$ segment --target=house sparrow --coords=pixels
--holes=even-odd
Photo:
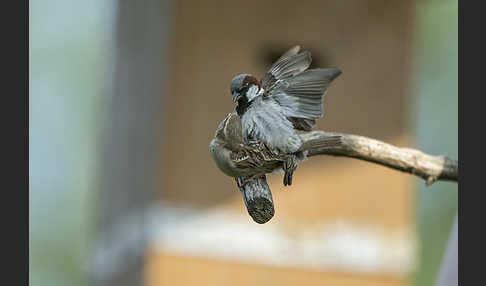
[[[248,212],[255,222],[262,224],[270,220],[274,214],[273,202],[265,174],[277,169],[281,168],[283,162],[286,158],[279,155],[273,154],[267,146],[261,142],[252,142],[249,144],[244,144],[242,136],[241,120],[235,112],[229,114],[218,126],[216,133],[209,146],[210,153],[220,170],[227,175],[235,178],[237,183],[237,187],[243,195]]]
[[[296,130],[310,131],[315,124],[315,121],[323,115],[322,100],[324,94],[332,81],[342,73],[338,68],[316,69],[307,69],[311,63],[311,54],[307,50],[299,54],[300,46],[296,46],[285,53],[275,62],[260,81],[250,74],[240,74],[233,78],[230,86],[233,102],[237,102],[236,111],[241,120],[243,137],[243,141],[246,145],[255,140],[263,142],[274,154],[288,155],[287,159],[283,166],[285,172],[284,179],[284,186],[292,184],[292,175],[297,166],[297,160],[305,159],[305,154],[299,150],[303,142]]]
[[[240,189],[250,180],[262,177],[266,174],[282,168],[283,164],[288,160],[288,155],[284,154],[274,154],[263,142],[257,141],[251,141],[245,143],[242,136],[242,127],[240,117],[234,112],[227,115],[227,117],[219,124],[214,137],[211,141],[209,147],[210,153],[219,169],[228,176],[235,178]]]

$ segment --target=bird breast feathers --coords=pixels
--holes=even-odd
[[[244,115],[242,119],[243,131],[243,137],[247,140],[261,140],[267,143],[270,148],[279,150],[287,153],[291,149],[295,149],[294,146],[290,147],[288,142],[298,135],[295,131],[291,122],[286,118],[284,109],[276,102],[272,99],[266,99],[258,98],[250,107]]]

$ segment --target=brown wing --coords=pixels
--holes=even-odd
[[[241,148],[240,145],[243,144],[241,119],[239,117],[235,112],[228,114],[228,116],[223,120],[221,130],[222,128],[222,139],[223,137],[227,147],[232,151],[237,151]]]
[[[238,168],[255,168],[270,167],[265,171],[270,172],[274,170],[286,157],[274,153],[262,142],[258,142],[248,145],[243,143],[242,134],[241,118],[234,112],[226,117],[221,123],[219,128],[223,134],[222,139],[225,143],[227,148],[232,151],[230,158]]]
[[[232,153],[231,158],[237,167],[244,168],[265,168],[261,171],[270,172],[277,168],[281,166],[288,156],[284,154],[282,155],[274,153],[267,145],[262,142],[258,143],[249,145],[241,144],[241,149],[237,152]]]

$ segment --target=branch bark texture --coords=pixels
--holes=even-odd
[[[362,136],[333,132],[314,131],[300,136],[305,140],[301,150],[309,151],[308,156],[326,155],[350,157],[379,164],[391,168],[418,176],[426,180],[427,186],[438,180],[454,181],[458,182],[458,161],[449,158],[445,156],[435,156],[427,154],[415,149],[399,147],[373,139]]]

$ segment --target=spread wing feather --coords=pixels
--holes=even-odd
[[[322,101],[323,96],[333,80],[341,74],[340,70],[336,68],[316,69],[307,70],[312,60],[310,52],[306,51],[299,53],[300,47],[296,46],[285,53],[275,62],[260,82],[265,91],[265,97],[271,97],[276,100],[279,104],[285,108],[286,115],[293,124],[296,129],[301,130],[310,131],[315,124],[315,120],[323,116]]]
[[[266,92],[270,92],[274,88],[276,83],[280,80],[288,78],[297,75],[305,70],[309,67],[312,60],[310,52],[306,51],[299,54],[300,46],[296,46],[285,53],[272,65],[261,81],[262,86]]]
[[[334,79],[342,73],[338,68],[328,68],[326,69],[314,69],[305,71],[294,77],[283,80],[274,88],[270,94],[281,105],[287,108],[288,112],[291,117],[311,119],[317,119],[323,116],[322,102],[324,94]]]

